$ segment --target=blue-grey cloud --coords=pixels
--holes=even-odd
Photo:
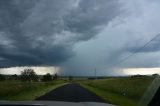
[[[103,0],[99,1],[95,0],[67,0],[69,1],[63,0],[25,0],[27,1],[15,0],[10,1],[4,0],[0,0],[0,59],[0,66],[12,66],[35,65],[55,65],[61,63],[65,61],[74,55],[74,53],[72,49],[74,44],[81,41],[86,41],[92,38],[98,34],[100,30],[115,18],[121,14],[121,6],[118,0]]]
[[[160,34],[156,34],[158,35],[154,35],[153,38],[152,38],[146,42],[145,41],[143,45],[143,43],[139,43],[140,41],[140,40],[136,42],[142,45],[135,45],[135,44],[128,47],[127,50],[132,53],[139,52],[155,52],[160,51],[160,45],[159,47],[160,43]]]

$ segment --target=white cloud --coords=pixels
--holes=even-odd
[[[123,73],[127,75],[138,75],[136,74],[145,75],[158,74],[160,74],[160,68],[133,68],[131,69],[126,69],[122,70]]]
[[[26,67],[17,67],[5,68],[1,68],[0,70],[0,74],[20,74],[21,72],[22,71],[27,68],[31,68],[32,69],[39,75],[43,75],[47,73],[53,74],[58,73],[59,73],[59,67],[37,67],[39,66],[35,67],[30,67],[24,66]]]

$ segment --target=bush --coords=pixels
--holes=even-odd
[[[0,74],[0,81],[4,81],[6,79],[4,75]]]
[[[12,80],[18,80],[19,79],[17,74],[15,74],[11,76],[12,78]]]

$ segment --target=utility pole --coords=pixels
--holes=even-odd
[[[97,80],[97,76],[96,73],[97,75],[96,68],[95,69],[95,80],[96,78]]]

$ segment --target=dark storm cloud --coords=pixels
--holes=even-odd
[[[73,45],[77,42],[91,39],[105,26],[111,21],[115,18],[120,15],[121,11],[120,5],[118,0],[99,0],[101,1],[93,0],[44,0],[46,1],[38,0],[28,0],[24,1],[20,0],[0,0],[0,59],[0,66],[4,66],[27,65],[51,65],[60,63],[65,61],[69,58],[75,54],[72,50]]]
[[[81,0],[79,4],[79,8],[72,10],[68,17],[68,18],[63,19],[66,21],[67,30],[69,30],[83,35],[78,38],[78,39],[85,40],[87,40],[91,38],[97,34],[100,28],[107,24],[117,16],[119,16],[121,12],[120,13],[120,8],[118,2],[114,0],[111,1],[107,0],[108,1],[102,0],[99,1],[95,0]]]

